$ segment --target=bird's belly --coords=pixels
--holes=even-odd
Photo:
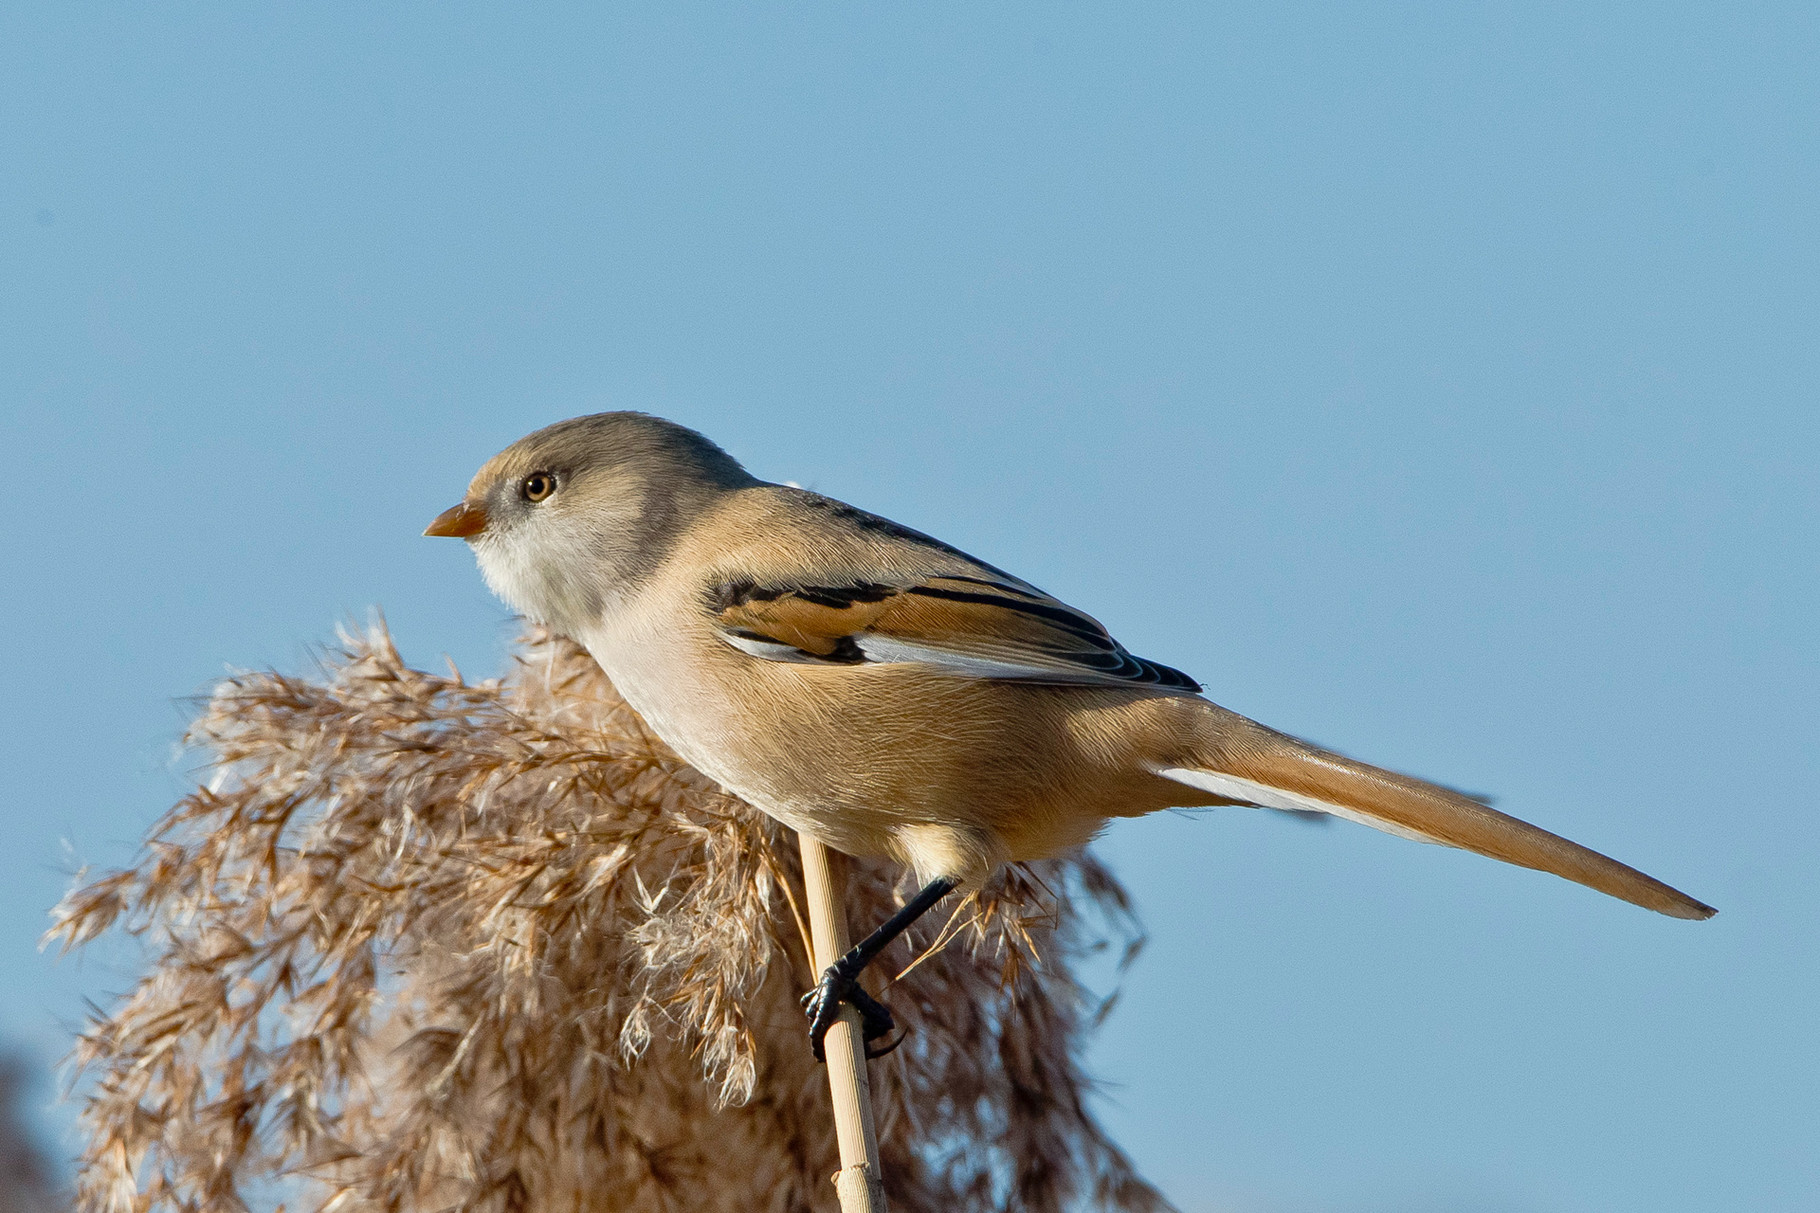
[[[903,665],[825,666],[762,661],[715,642],[710,650],[647,636],[630,645],[603,636],[588,646],[626,700],[677,754],[725,788],[781,821],[848,853],[896,855],[924,870],[964,863],[974,876],[1004,860],[1051,856],[1088,841],[1109,815],[1160,808],[1170,801],[1129,745],[1149,696],[976,680]]]

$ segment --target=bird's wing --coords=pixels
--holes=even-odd
[[[914,663],[962,676],[1054,684],[1145,686],[1181,693],[1199,692],[1199,685],[1183,672],[1131,655],[1096,620],[1017,580],[980,565],[980,574],[930,573],[883,582],[855,580],[834,582],[731,580],[713,586],[707,602],[722,640],[755,657],[777,661],[829,664]]]

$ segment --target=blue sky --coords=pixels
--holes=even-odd
[[[301,668],[338,622],[383,605],[409,659],[496,670],[510,626],[459,546],[417,537],[487,455],[527,430],[577,412],[640,407],[701,427],[765,477],[795,480],[938,534],[1096,613],[1136,652],[1191,671],[1230,707],[1368,759],[1499,796],[1500,806],[1631,862],[1721,907],[1711,924],[1672,922],[1553,879],[1340,824],[1322,830],[1242,810],[1119,823],[1102,846],[1136,894],[1153,939],[1092,1055],[1115,1133],[1184,1209],[1275,1212],[1800,1210],[1820,1206],[1820,946],[1815,519],[1820,491],[1820,13],[1801,5],[1278,5],[1253,13],[1202,5],[663,6],[550,9],[319,5],[8,8],[0,19],[0,493],[8,525],[0,801],[0,1031],[48,1063],[83,1005],[126,980],[118,954],[55,964],[34,943],[74,864],[118,864],[187,778],[171,752],[190,696],[232,664]]]

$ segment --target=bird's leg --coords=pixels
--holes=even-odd
[[[888,1010],[859,986],[858,977],[885,947],[960,884],[955,878],[943,877],[929,882],[914,898],[825,970],[818,984],[803,1000],[809,1019],[812,1052],[818,1061],[825,1060],[824,1037],[838,1016],[841,1003],[846,1002],[859,1011],[866,1042],[888,1034],[896,1026]]]

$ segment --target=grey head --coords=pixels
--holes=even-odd
[[[579,636],[618,599],[636,589],[658,566],[687,522],[724,493],[760,484],[721,448],[693,430],[641,412],[613,412],[568,419],[532,433],[494,456],[475,475],[462,502],[439,516],[424,534],[467,539],[491,590],[516,610],[570,636]]]

